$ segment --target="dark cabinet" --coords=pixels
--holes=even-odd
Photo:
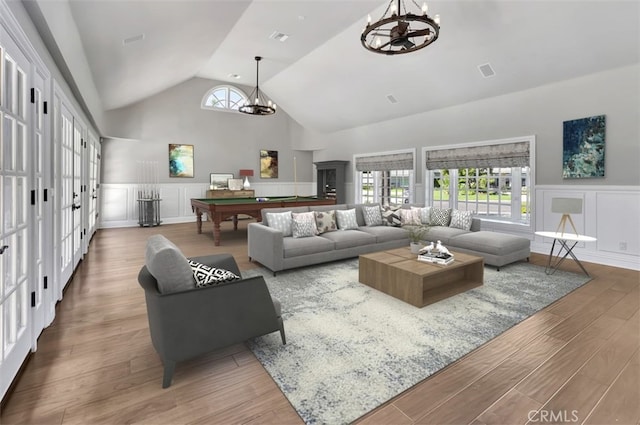
[[[335,160],[333,161],[327,161],[315,162],[317,170],[317,196],[323,198],[336,199],[336,204],[341,204],[346,203],[345,182],[346,165],[350,162],[348,161]]]

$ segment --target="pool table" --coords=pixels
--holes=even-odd
[[[233,217],[234,230],[237,230],[237,214],[243,214],[248,215],[257,219],[257,221],[262,221],[261,210],[265,208],[306,206],[319,205],[335,205],[336,199],[324,199],[313,197],[294,196],[288,197],[248,198],[216,199],[191,198],[192,211],[196,213],[197,217],[197,233],[202,234],[202,214],[205,212],[214,225],[213,229],[214,243],[216,246],[220,246],[220,225],[222,221],[230,217]]]

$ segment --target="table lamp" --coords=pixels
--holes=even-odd
[[[564,234],[566,225],[568,220],[577,237],[578,236],[578,232],[574,224],[570,215],[571,213],[578,214],[582,213],[582,199],[578,198],[552,198],[551,212],[556,213],[561,213],[562,215],[560,222],[556,231],[557,234],[562,226],[561,236]]]
[[[243,188],[246,190],[250,189],[250,184],[248,178],[249,176],[253,176],[254,174],[253,170],[251,169],[242,169],[240,170],[239,171],[239,175],[240,177],[244,177]]]

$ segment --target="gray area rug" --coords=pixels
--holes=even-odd
[[[550,277],[545,274],[544,268],[526,263],[518,263],[503,267],[500,271],[485,266],[485,282],[482,286],[420,309],[373,289],[358,282],[358,259],[354,259],[277,273],[276,278],[266,269],[255,269],[244,272],[244,276],[263,275],[273,296],[281,300],[288,345],[282,346],[279,334],[275,333],[249,341],[249,346],[305,422],[309,424],[336,424],[349,423],[485,343],[588,281],[587,276],[558,271]]]

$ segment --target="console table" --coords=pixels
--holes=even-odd
[[[574,247],[581,242],[593,242],[597,241],[597,238],[589,236],[572,233],[562,233],[547,231],[536,231],[535,235],[553,239],[553,241],[545,271],[547,275],[553,274],[568,255],[573,259],[586,275],[590,277],[590,275],[573,252]],[[560,245],[558,252],[554,257],[554,253],[556,242]],[[563,250],[566,252],[562,255]]]

